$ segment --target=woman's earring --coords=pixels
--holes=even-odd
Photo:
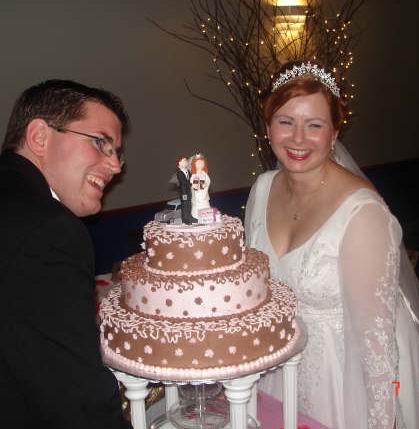
[[[272,141],[268,140],[268,143],[271,147],[271,142]]]
[[[335,144],[333,143],[331,144],[330,155],[332,156],[334,155],[335,149]]]

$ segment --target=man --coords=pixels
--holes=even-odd
[[[189,225],[198,221],[191,214],[191,200],[192,196],[191,192],[190,173],[188,169],[188,159],[185,157],[180,157],[177,161],[177,166],[178,168],[176,174],[178,180],[179,186],[179,192],[181,204],[181,214],[182,222]]]
[[[0,158],[0,286],[2,306],[0,313],[0,428],[86,429],[125,428],[131,426],[123,420],[117,383],[113,375],[102,365],[95,316],[94,287],[94,257],[89,235],[78,217],[98,213],[104,188],[121,169],[122,157],[122,138],[127,132],[128,118],[119,99],[107,91],[88,87],[71,81],[51,80],[27,89],[17,101],[10,118]]]

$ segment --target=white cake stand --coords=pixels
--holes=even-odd
[[[146,379],[115,370],[112,371],[116,377],[126,388],[125,395],[130,402],[131,412],[131,421],[134,429],[143,429],[147,428],[145,405],[145,399],[149,393],[147,387],[149,383],[165,383],[166,413],[174,404],[179,403],[177,385],[188,384],[196,384],[221,382],[224,388],[224,392],[230,404],[230,424],[224,429],[247,429],[249,416],[257,422],[257,388],[256,383],[265,372],[282,368],[283,374],[283,405],[284,429],[297,429],[297,367],[301,360],[301,353],[305,346],[307,337],[306,330],[303,322],[300,318],[297,323],[300,327],[301,335],[294,348],[285,356],[283,361],[279,363],[274,367],[238,378],[229,380],[174,382]],[[168,422],[158,425],[158,429],[176,429]]]

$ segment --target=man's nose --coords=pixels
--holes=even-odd
[[[118,157],[115,151],[110,157],[105,157],[107,158],[106,161],[108,167],[112,173],[113,174],[118,174],[121,172],[123,163]]]

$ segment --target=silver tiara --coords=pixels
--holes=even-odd
[[[300,66],[294,65],[292,69],[280,74],[278,78],[273,82],[271,92],[273,92],[281,86],[286,83],[299,77],[306,75],[311,75],[315,77],[333,93],[336,97],[340,97],[340,90],[336,83],[335,79],[328,73],[323,69],[319,68],[317,64],[311,64],[309,61],[307,64],[303,63]]]

